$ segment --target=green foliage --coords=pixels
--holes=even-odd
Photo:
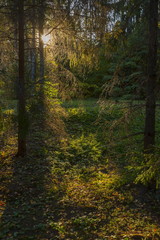
[[[87,136],[82,135],[82,136],[76,139],[70,139],[68,143],[64,143],[64,146],[60,148],[61,152],[57,152],[59,158],[63,160],[65,160],[64,159],[68,161],[72,164],[79,164],[90,165],[98,163],[98,162],[102,156],[102,151],[99,143],[97,142],[96,137],[95,135],[91,134]]]
[[[43,89],[44,87],[44,92],[46,97],[53,100],[58,97],[58,84],[54,83],[50,82],[52,81],[47,81],[47,79],[44,84],[44,85]]]
[[[134,155],[131,160],[132,164],[132,165],[128,167],[128,170],[131,171],[134,176],[135,182],[135,183],[139,183],[139,182],[145,185],[148,185],[154,181],[156,182],[156,188],[159,188],[160,184],[160,164],[159,149],[156,149],[156,150],[155,154],[145,154],[139,153]],[[154,186],[153,187],[154,189]]]
[[[104,44],[100,49],[99,64],[99,68],[88,74],[83,81],[88,84],[95,84],[98,88],[95,96],[99,96],[105,85],[105,96],[109,97],[122,98],[126,98],[123,96],[127,96],[127,99],[144,99],[145,95],[145,82],[147,71],[147,44],[146,40],[147,36],[147,25],[145,21],[139,25],[135,25],[131,32],[126,35],[122,32],[121,27],[119,24],[115,26],[112,33],[106,33]],[[88,91],[87,96],[91,96],[96,93],[90,89],[90,95]]]
[[[101,90],[97,83],[96,84],[92,83],[82,82],[79,84],[83,95],[85,98],[92,97],[99,97],[99,96],[101,92]]]
[[[0,141],[5,142],[7,143],[7,139],[10,134],[13,130],[13,128],[15,121],[16,111],[17,105],[16,107],[17,102],[14,100],[6,100],[3,95],[3,97],[0,102]]]

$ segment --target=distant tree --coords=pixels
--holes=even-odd
[[[31,36],[32,40],[31,47],[31,79],[33,84],[35,84],[36,80],[36,68],[37,64],[36,53],[36,1],[34,0],[32,0],[32,5],[33,5],[32,9],[31,18],[31,24],[32,32]]]
[[[19,0],[18,3],[18,19],[19,43],[19,55],[18,53],[19,59],[19,69],[18,88],[18,151],[17,155],[20,156],[24,156],[26,153],[26,132],[27,134],[26,123],[27,120],[26,115],[26,108],[25,89],[25,68],[24,63],[25,59],[24,50],[24,0]]]

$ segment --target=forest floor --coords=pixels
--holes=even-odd
[[[56,138],[50,128],[45,125],[46,119],[42,116],[35,117],[35,121],[32,124],[28,142],[28,155],[24,158],[15,158],[16,140],[16,136],[13,135],[9,137],[8,144],[4,146],[1,152],[0,169],[0,216],[1,220],[0,225],[0,239],[5,240],[98,240],[130,240],[128,239],[138,240],[142,239],[151,240],[160,239],[160,207],[159,194],[139,184],[134,184],[130,172],[126,170],[127,149],[134,147],[128,138],[125,143],[122,140],[118,146],[113,144],[107,146],[107,142],[111,135],[106,136],[106,128],[102,128],[105,122],[113,119],[113,114],[105,116],[105,121],[98,118],[98,106],[95,100],[87,100],[79,102],[73,101],[64,104],[67,114],[65,118],[65,122],[67,134],[62,137],[61,144],[56,144]],[[140,140],[138,135],[136,141]],[[119,135],[116,132],[115,137]]]

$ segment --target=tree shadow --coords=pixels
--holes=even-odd
[[[48,149],[47,140],[48,136],[45,130],[45,123],[44,116],[38,116],[38,122],[36,121],[32,124],[30,134],[28,140],[28,156],[21,158],[11,157],[6,170],[4,165],[5,175],[4,183],[5,187],[5,194],[2,189],[3,198],[0,202],[2,209],[0,228],[1,228],[0,237],[3,240],[40,239],[51,239],[56,233],[54,230],[50,231],[49,222],[52,218],[55,222],[58,217],[58,211],[59,207],[58,202],[59,194],[51,195],[48,191],[51,179],[51,164],[49,159],[48,161]],[[53,137],[53,133],[49,135]]]

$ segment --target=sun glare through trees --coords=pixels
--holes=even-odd
[[[42,40],[45,45],[49,43],[51,39],[51,36],[46,34],[42,35]]]

